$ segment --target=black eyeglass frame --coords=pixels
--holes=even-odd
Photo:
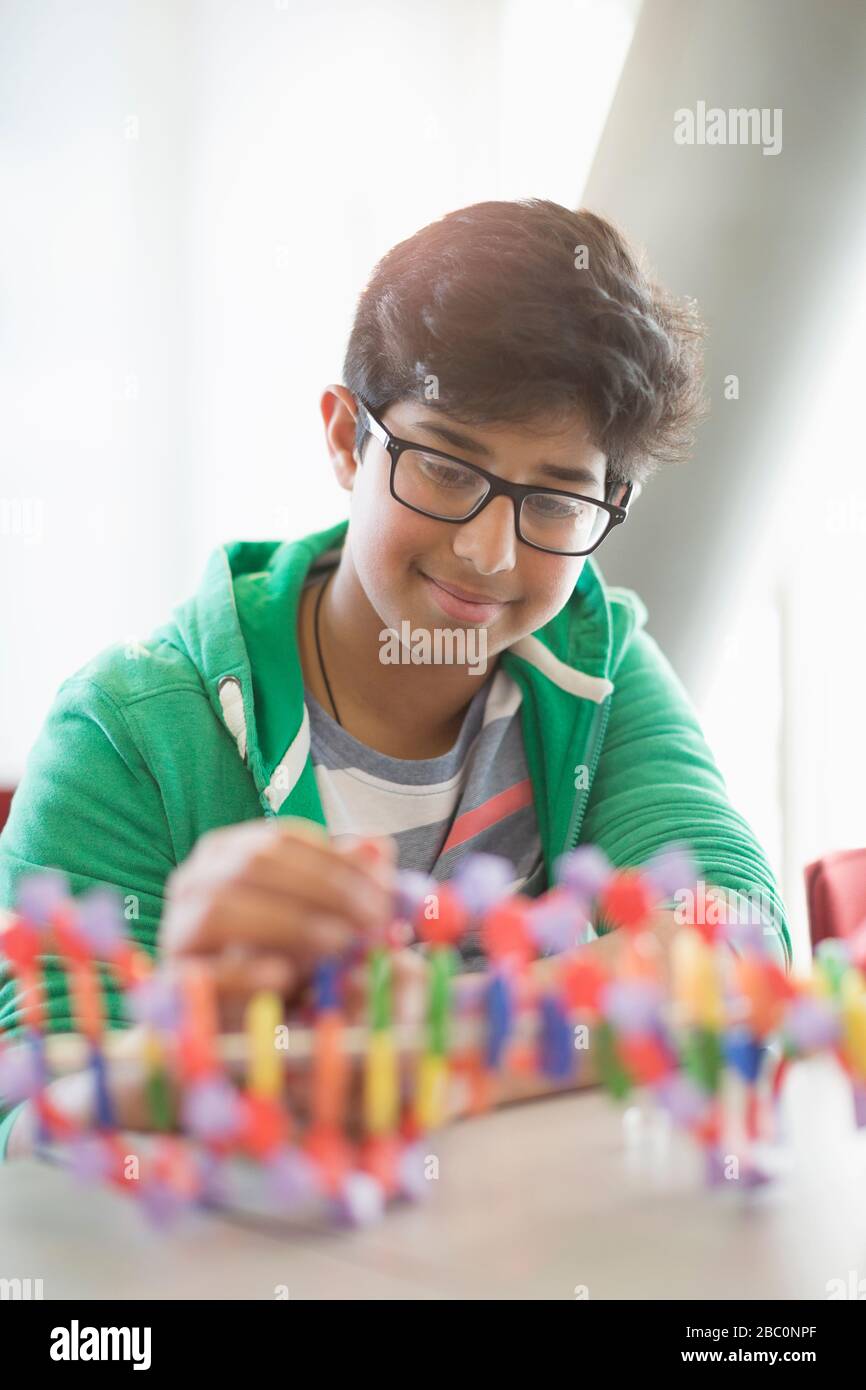
[[[516,535],[520,541],[545,553],[567,556],[585,556],[594,553],[614,528],[626,521],[634,484],[628,483],[621,505],[561,489],[511,483],[466,460],[429,446],[395,436],[360,398],[356,397],[360,409],[371,424],[364,426],[364,432],[370,434],[380,442],[389,454],[391,460],[389,486],[392,497],[402,505],[419,514],[450,524],[464,524],[473,519],[498,495],[508,496],[513,503]],[[397,465],[401,454],[408,450],[430,454],[467,469],[483,478],[488,486],[488,491],[467,515],[459,518],[439,516],[407,502],[396,493],[394,482]],[[587,549],[571,552],[551,549],[529,540],[521,534],[520,517],[523,502],[527,496],[539,494],[559,496],[586,502],[607,512],[608,524],[598,539]]]

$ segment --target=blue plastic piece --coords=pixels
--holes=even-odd
[[[564,1080],[570,1076],[574,1065],[575,1055],[573,1029],[561,1004],[552,994],[541,998],[540,1014],[540,1063],[543,1074],[553,1080]]]
[[[314,976],[314,997],[316,1011],[322,1011],[340,1008],[339,975],[339,962],[332,958],[326,958],[316,964]]]
[[[495,972],[488,983],[485,994],[485,1009],[487,1021],[487,1032],[485,1061],[488,1069],[495,1069],[501,1066],[505,1047],[513,1027],[514,1017],[514,1007],[510,983],[502,973]]]

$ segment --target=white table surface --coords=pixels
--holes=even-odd
[[[82,1187],[61,1170],[33,1160],[0,1167],[0,1278],[42,1278],[45,1299],[274,1299],[276,1286],[287,1286],[290,1299],[573,1299],[582,1285],[590,1298],[825,1299],[829,1280],[866,1276],[866,1131],[853,1131],[845,1086],[834,1064],[816,1060],[793,1072],[786,1094],[785,1113],[790,1142],[779,1158],[783,1170],[772,1186],[749,1193],[733,1183],[707,1191],[698,1153],[684,1137],[670,1134],[644,1110],[624,1111],[597,1091],[531,1102],[457,1124],[431,1140],[428,1148],[440,1158],[440,1174],[426,1203],[394,1209],[376,1226],[352,1232],[230,1220],[218,1215],[191,1214],[167,1236],[150,1229],[131,1200],[109,1191]]]

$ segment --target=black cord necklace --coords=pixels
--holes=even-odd
[[[322,657],[319,627],[319,612],[325,590],[330,582],[333,575],[329,575],[325,582],[321,585],[317,596],[314,614],[314,633],[318,659],[322,675],[333,710],[336,721],[341,728],[343,728],[337,709]]]

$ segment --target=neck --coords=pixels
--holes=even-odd
[[[319,630],[323,662],[343,727],[360,740],[376,748],[386,741],[394,756],[427,757],[449,750],[456,740],[469,702],[492,673],[496,660],[478,663],[485,650],[471,631],[467,631],[467,663],[437,664],[433,636],[420,629],[416,649],[433,661],[414,665],[409,660],[411,650],[380,637],[387,627],[369,601],[344,550],[336,572],[326,587],[319,611]],[[302,662],[308,684],[324,708],[334,714],[320,670],[312,627],[318,588],[307,596],[306,612],[300,620]]]

